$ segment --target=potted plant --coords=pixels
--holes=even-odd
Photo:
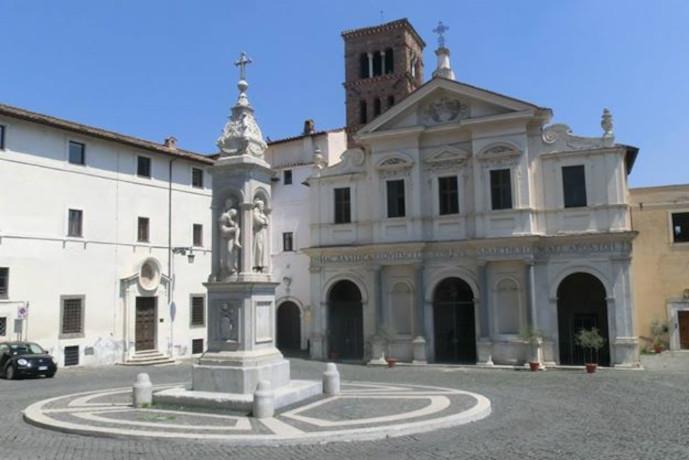
[[[669,326],[667,322],[655,320],[651,324],[652,348],[657,354],[662,352],[666,347],[666,339],[669,332]]]
[[[605,340],[599,333],[597,328],[593,327],[590,330],[582,329],[577,333],[575,338],[577,345],[589,351],[589,359],[585,364],[587,373],[595,373],[597,366],[597,352],[605,345]],[[596,353],[596,357],[594,360],[594,350]]]
[[[543,338],[543,334],[535,328],[530,327],[520,331],[520,338],[529,344],[529,357],[528,361],[531,371],[534,372],[541,369],[540,350]]]

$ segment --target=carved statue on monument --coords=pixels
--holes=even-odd
[[[254,234],[253,245],[253,260],[254,262],[253,267],[254,271],[261,273],[267,270],[268,264],[267,258],[268,256],[267,250],[268,228],[269,220],[264,210],[265,205],[263,200],[257,197],[254,201],[253,218],[253,230]]]
[[[240,240],[240,228],[236,219],[238,212],[232,199],[228,198],[225,202],[225,212],[220,216],[218,224],[219,224],[220,236],[223,242],[221,252],[221,277],[229,276],[239,271],[238,267],[241,247]]]

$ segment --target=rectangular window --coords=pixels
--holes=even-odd
[[[149,218],[145,217],[138,217],[138,221],[137,240],[139,242],[149,242]]]
[[[202,339],[193,339],[192,342],[192,354],[200,354],[204,352],[204,339],[200,338]]]
[[[69,209],[68,214],[68,232],[67,236],[74,237],[82,237],[83,225],[83,214],[82,210]]]
[[[334,188],[334,204],[335,214],[334,218],[336,224],[345,223],[351,223],[351,205],[350,188]]]
[[[61,337],[73,337],[83,335],[83,303],[84,297],[62,297]]]
[[[4,125],[0,125],[0,150],[4,150],[5,148],[5,134],[6,128]]]
[[[9,268],[5,267],[0,267],[0,298],[8,298],[9,278]]]
[[[585,178],[585,169],[583,165],[578,165],[576,166],[568,166],[562,167],[563,186],[564,206],[565,208],[576,207],[583,207],[587,206],[587,200]]]
[[[205,326],[205,300],[204,296],[200,295],[195,295],[191,297],[191,326]]]
[[[0,317],[0,336],[6,336],[7,334],[7,318],[5,317]]]
[[[151,159],[147,157],[141,156],[137,156],[137,175],[140,177],[151,178]]]
[[[283,238],[283,251],[287,252],[292,251],[294,251],[293,244],[293,233],[291,232],[286,232],[282,234]]]
[[[292,170],[285,170],[283,173],[283,181],[284,185],[291,185],[292,183]]]
[[[203,225],[201,224],[193,224],[193,246],[203,247]]]
[[[672,216],[673,242],[677,243],[682,242],[689,242],[689,212],[683,212],[679,213],[673,213]]]
[[[198,168],[192,168],[192,186],[196,188],[203,188],[204,184],[203,170]]]
[[[85,165],[85,144],[73,141],[69,141],[69,163],[74,164],[81,165]]]
[[[450,177],[442,177],[438,178],[439,208],[439,215],[459,214],[458,180],[456,176],[452,176]]]
[[[79,364],[79,346],[68,346],[64,348],[64,366],[75,366]]]
[[[401,180],[391,180],[386,182],[387,192],[387,215],[389,218],[400,217],[405,217],[405,199],[404,180],[400,179]]]
[[[510,209],[513,207],[512,202],[511,177],[511,169],[502,169],[500,170],[490,170],[491,200],[493,210]]]

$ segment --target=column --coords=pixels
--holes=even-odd
[[[480,301],[479,310],[480,337],[477,342],[477,357],[479,365],[490,366],[494,364],[492,360],[492,344],[490,336],[490,295],[487,264],[488,265],[487,261],[479,261],[480,294],[479,297]]]
[[[383,329],[386,325],[382,299],[382,267],[378,265],[374,265],[366,268],[372,273],[371,281],[372,279],[372,299],[374,303],[375,322],[374,327],[374,334],[371,343],[371,355],[369,365],[388,365],[384,358],[388,356],[387,346]]]
[[[637,367],[639,363],[639,351],[638,340],[634,335],[632,292],[630,268],[631,264],[631,257],[627,254],[611,258],[614,276],[613,297],[608,299],[608,315],[610,319],[610,313],[614,313],[615,333],[610,339],[613,345],[612,349],[611,364],[617,367]]]
[[[427,362],[427,346],[425,322],[426,318],[425,292],[424,279],[424,264],[420,263],[415,266],[415,301],[416,305],[415,312],[415,337],[412,342],[413,362],[417,364],[423,364]]]
[[[368,60],[369,74],[369,78],[372,77],[373,77],[373,53],[369,52],[367,54]]]

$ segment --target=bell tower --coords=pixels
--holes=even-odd
[[[348,136],[348,148],[353,145],[352,135],[359,129],[421,86],[423,82],[423,51],[425,43],[406,18],[374,26],[342,32],[345,45],[345,80],[344,85],[346,96],[346,128]]]

